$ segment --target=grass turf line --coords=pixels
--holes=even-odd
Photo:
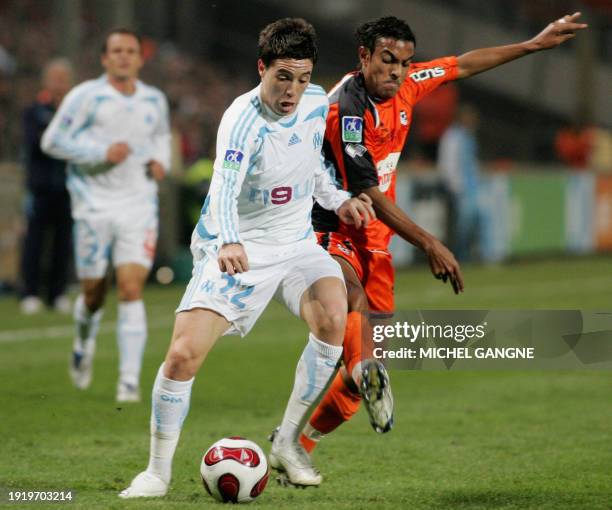
[[[610,394],[612,374],[600,372],[409,372],[391,373],[396,402],[396,428],[382,437],[371,432],[365,411],[322,442],[313,456],[325,479],[321,488],[302,491],[283,489],[272,483],[252,506],[258,508],[299,508],[524,509],[610,509],[612,501],[610,439]],[[202,490],[198,474],[201,453],[219,437],[238,434],[251,438],[268,450],[265,436],[280,420],[290,390],[295,364],[306,338],[306,328],[280,306],[273,304],[245,341],[232,337],[221,339],[195,381],[191,408],[175,458],[173,484],[168,496],[159,500],[120,501],[116,495],[147,462],[149,406],[147,396],[170,337],[173,311],[184,289],[177,286],[147,288],[146,300],[152,327],[143,370],[144,404],[117,406],[113,399],[117,373],[117,354],[112,326],[100,336],[93,385],[85,394],[70,387],[66,368],[72,339],[59,337],[0,343],[0,372],[2,376],[0,433],[3,439],[0,460],[0,487],[36,489],[75,489],[76,497],[71,508],[198,508],[218,505]],[[466,294],[457,297],[422,268],[398,274],[396,290],[398,308],[610,308],[611,276],[606,258],[594,258],[484,268],[466,267]],[[70,324],[68,319],[45,313],[26,320],[18,314],[14,300],[0,301],[1,332],[53,327]],[[115,300],[109,299],[105,321],[112,322],[115,316]],[[8,508],[37,508],[41,505],[1,505]]]

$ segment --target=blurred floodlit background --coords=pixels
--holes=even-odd
[[[161,233],[155,274],[162,283],[188,278],[192,266],[187,244],[210,180],[216,131],[220,117],[233,98],[256,85],[257,34],[264,25],[280,17],[301,15],[313,23],[320,37],[320,57],[313,80],[328,89],[357,63],[354,27],[367,19],[390,14],[406,19],[417,36],[417,62],[464,52],[470,49],[526,40],[559,16],[579,10],[591,28],[560,48],[528,57],[463,82],[444,86],[417,107],[411,133],[398,169],[398,202],[421,224],[453,246],[462,240],[463,259],[479,263],[505,262],[520,257],[594,253],[612,249],[612,1],[608,0],[426,0],[326,0],[296,1],[252,0],[0,0],[0,271],[0,280],[7,293],[20,288],[19,255],[25,225],[23,211],[26,200],[21,164],[22,111],[39,94],[41,69],[52,57],[65,56],[74,64],[78,81],[96,77],[102,72],[98,61],[100,44],[107,29],[119,26],[132,27],[143,33],[146,62],[142,78],[164,90],[170,100],[174,138],[174,161],[171,176],[161,189]],[[478,207],[467,234],[458,235],[456,221],[459,206],[439,160],[440,140],[466,103],[477,117],[478,184],[471,199]],[[397,265],[402,266],[420,262],[411,247],[395,240],[393,247]]]

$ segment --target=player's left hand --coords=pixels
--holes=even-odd
[[[164,179],[166,174],[163,166],[158,162],[154,160],[150,160],[146,165],[147,169],[147,175],[151,178],[158,182]]]
[[[338,215],[341,221],[347,224],[351,224],[358,228],[366,227],[369,222],[376,219],[376,215],[372,206],[372,200],[367,194],[362,193],[356,197],[346,200],[340,207],[337,212]]]
[[[580,11],[570,15],[566,15],[552,22],[541,32],[528,42],[534,45],[539,50],[543,50],[553,48],[570,39],[574,38],[578,30],[582,30],[587,28],[588,24],[576,22],[581,15]]]
[[[464,285],[462,273],[459,264],[451,251],[438,240],[432,236],[430,241],[424,249],[427,256],[432,274],[438,279],[442,280],[445,284],[449,279],[455,295],[464,291]]]

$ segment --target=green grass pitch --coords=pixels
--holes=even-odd
[[[325,477],[321,488],[305,490],[283,489],[272,482],[252,507],[264,509],[555,509],[612,509],[612,373],[585,371],[559,372],[391,372],[396,402],[396,426],[391,433],[379,437],[370,428],[365,411],[322,442],[313,457]],[[165,499],[121,501],[116,495],[146,465],[148,453],[149,391],[170,337],[174,309],[182,294],[183,287],[148,287],[146,295],[150,332],[142,379],[145,399],[143,404],[116,406],[114,395],[117,373],[117,353],[114,330],[115,304],[113,296],[108,301],[95,364],[94,383],[86,393],[71,388],[66,370],[72,339],[69,319],[46,313],[27,320],[19,315],[16,300],[0,300],[0,489],[0,508],[27,508],[6,503],[6,489],[74,489],[76,499],[67,507],[89,509],[158,509],[221,508],[203,490],[198,476],[201,453],[214,441],[227,435],[243,435],[269,449],[265,436],[279,423],[291,386],[295,365],[306,339],[306,328],[276,303],[268,309],[247,339],[225,338],[218,343],[196,379],[191,406],[175,459],[172,487]],[[612,274],[609,256],[585,259],[540,261],[489,268],[466,268],[466,294],[458,297],[421,267],[398,274],[396,289],[398,309],[433,308],[612,308]]]

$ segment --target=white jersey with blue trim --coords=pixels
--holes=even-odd
[[[213,179],[192,239],[194,243],[216,240],[220,244],[247,242],[273,246],[286,246],[301,240],[315,239],[311,221],[313,197],[326,209],[335,210],[351,195],[337,188],[325,167],[321,152],[329,106],[327,95],[321,87],[310,83],[305,91],[294,113],[283,117],[276,115],[263,104],[260,95],[260,86],[237,98],[224,114],[218,132]]]
[[[170,167],[170,133],[167,100],[162,92],[137,80],[134,94],[124,95],[113,87],[104,75],[98,79],[87,81],[73,88],[65,98],[43,136],[41,146],[44,152],[56,158],[68,161],[68,175],[67,186],[71,195],[73,216],[77,218],[89,212],[128,207],[157,200],[157,184],[147,173],[146,162],[156,160],[168,171]],[[122,163],[115,165],[105,162],[108,147],[115,142],[126,142],[132,151]]]

